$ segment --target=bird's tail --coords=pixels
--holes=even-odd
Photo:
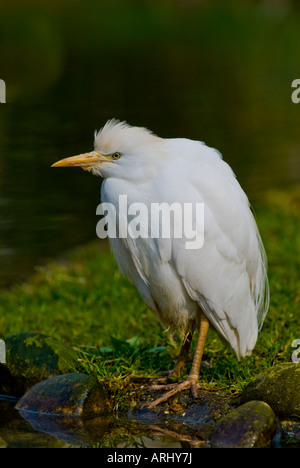
[[[259,246],[260,254],[260,262],[255,283],[255,288],[253,292],[255,308],[257,313],[258,331],[262,330],[263,323],[268,311],[270,299],[269,284],[267,274],[267,260],[266,253],[259,233],[257,229],[257,238]]]

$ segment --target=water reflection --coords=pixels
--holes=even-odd
[[[30,424],[31,423],[25,421],[14,408],[15,402],[3,401],[0,400],[0,410],[1,414],[0,427],[0,447],[5,448],[31,448],[54,447],[62,447],[64,444],[50,435],[35,431]]]
[[[85,178],[83,173],[75,171],[69,173],[54,173],[50,166],[57,156],[68,154],[75,145],[80,149],[80,145],[76,145],[76,140],[66,148],[56,135],[56,141],[50,134],[53,130],[46,136],[37,135],[37,130],[32,143],[33,135],[21,128],[23,123],[19,121],[19,131],[14,139],[7,139],[0,148],[0,187],[1,195],[0,208],[1,212],[0,231],[0,286],[9,284],[13,280],[18,279],[31,270],[35,263],[50,258],[57,253],[93,238],[95,233],[96,217],[96,207],[100,199],[100,180],[89,179]],[[44,120],[44,132],[50,126],[45,122],[47,111],[39,112],[32,108],[31,119],[31,128],[38,127],[38,122]],[[86,137],[91,139],[86,142],[87,147],[92,147],[92,132]]]
[[[0,411],[1,415],[0,428],[0,447],[13,448],[44,448],[91,447],[123,447],[156,448],[182,448],[182,443],[186,443],[187,436],[176,432],[168,431],[163,428],[146,426],[133,421],[117,418],[97,418],[86,420],[79,418],[68,418],[19,412],[13,408],[16,402],[4,401],[0,400]]]

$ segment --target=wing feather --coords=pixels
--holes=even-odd
[[[247,198],[230,167],[224,162],[214,150],[201,145],[201,153],[197,163],[193,162],[193,173],[185,176],[181,180],[189,180],[189,185],[184,187],[183,196],[185,201],[193,200],[205,204],[204,213],[204,245],[199,250],[187,250],[184,246],[186,239],[173,239],[172,255],[170,260],[191,298],[197,301],[215,329],[229,344],[240,358],[250,354],[256,343],[258,334],[268,309],[269,297],[266,256],[259,232]]]

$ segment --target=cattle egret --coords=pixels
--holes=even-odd
[[[187,248],[187,236],[174,236],[177,221],[173,219],[169,236],[158,235],[118,236],[110,238],[111,246],[121,272],[133,282],[146,304],[156,315],[163,324],[182,333],[183,343],[177,364],[171,374],[178,377],[186,361],[193,332],[197,328],[199,332],[192,366],[187,379],[181,382],[152,386],[153,389],[165,388],[166,392],[147,407],[152,408],[183,390],[189,389],[195,398],[197,394],[199,373],[207,331],[210,325],[232,349],[239,359],[251,354],[268,309],[269,297],[266,256],[259,232],[246,196],[229,165],[223,160],[220,153],[201,142],[182,138],[174,139],[163,139],[144,128],[130,126],[125,122],[112,119],[95,135],[94,151],[58,161],[53,167],[79,167],[104,179],[101,190],[101,200],[114,206],[118,214],[120,196],[126,195],[128,208],[136,203],[143,204],[150,214],[152,204],[204,204],[204,241],[198,249]],[[134,218],[129,213],[116,218],[119,229]],[[195,215],[190,210],[190,218]],[[192,220],[185,218],[184,223]]]

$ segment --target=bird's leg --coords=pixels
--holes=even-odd
[[[194,398],[198,397],[197,396],[197,383],[199,376],[200,368],[204,349],[206,337],[209,326],[209,322],[204,313],[201,311],[200,320],[200,327],[198,339],[193,361],[191,369],[187,380],[191,382],[191,390]]]
[[[167,387],[171,389],[165,393],[160,397],[148,405],[144,405],[149,409],[152,409],[160,403],[166,401],[171,397],[176,394],[186,389],[190,389],[192,394],[193,398],[197,398],[197,390],[200,367],[207,333],[209,326],[209,322],[205,315],[201,311],[200,329],[195,353],[191,369],[189,374],[187,380],[179,383],[171,384]],[[160,388],[151,388],[154,390]]]
[[[178,357],[177,362],[174,368],[170,371],[163,372],[161,377],[158,380],[160,381],[167,380],[170,378],[176,378],[180,377],[181,374],[186,365],[186,363],[190,349],[193,332],[189,332],[185,337]]]
[[[170,372],[168,377],[179,377],[183,369],[185,368],[191,344],[193,333],[191,332],[189,333],[188,333],[183,342],[178,358],[177,362],[173,370]]]

